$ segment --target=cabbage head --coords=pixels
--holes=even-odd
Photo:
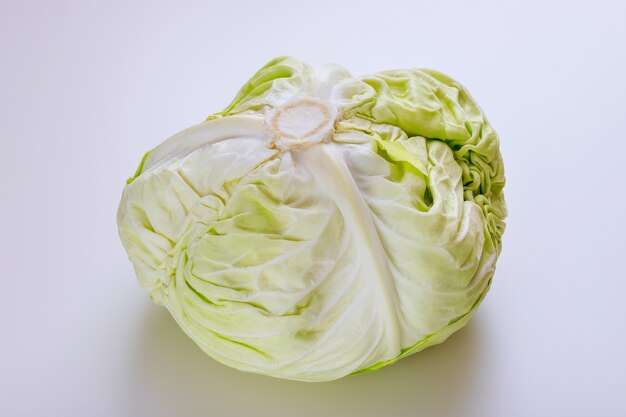
[[[411,69],[385,71],[357,78],[336,64],[313,68],[293,57],[280,57],[266,64],[242,87],[230,105],[203,122],[178,133],[148,152],[124,189],[117,217],[120,235],[140,283],[156,303],[166,307],[183,330],[212,358],[236,369],[294,380],[323,381],[375,370],[442,341],[468,322],[489,289],[501,245],[506,209],[502,191],[505,181],[498,137],[466,89],[451,78],[436,71]]]

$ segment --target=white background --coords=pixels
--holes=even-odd
[[[568,416],[626,416],[626,243],[625,153],[626,137],[626,7],[624,2],[392,1],[200,1],[189,3],[154,1],[1,1],[0,6],[0,250],[1,263],[0,416],[330,416]],[[137,283],[116,232],[115,214],[125,179],[133,173],[143,153],[179,130],[196,123],[227,104],[240,86],[272,57],[290,54],[312,64],[339,63],[357,75],[388,69],[425,66],[448,73],[468,87],[500,134],[508,181],[506,193],[510,214],[502,254],[491,291],[472,322],[448,341],[377,372],[330,383],[295,383],[230,370],[207,357],[182,333],[165,310],[152,304]]]

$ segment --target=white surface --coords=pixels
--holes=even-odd
[[[626,9],[625,2],[416,2],[249,2],[198,1],[191,3],[148,1],[3,1],[0,5],[0,251],[2,270],[0,406],[1,416],[367,416],[624,416],[626,361],[625,185]],[[433,67],[456,77],[469,88],[500,134],[508,179],[506,194],[510,212],[503,251],[491,291],[472,323],[445,343],[375,373],[330,383],[308,384],[282,381],[230,370],[207,357],[182,333],[164,310],[152,305],[136,282],[116,233],[115,212],[125,179],[133,173],[144,152],[177,131],[203,120],[205,116],[224,107],[249,76],[268,60],[280,54],[292,54],[314,65],[335,62],[357,74],[402,67]]]

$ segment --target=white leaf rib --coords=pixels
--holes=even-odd
[[[294,151],[294,160],[306,167],[314,177],[322,190],[327,193],[337,206],[345,219],[347,230],[355,237],[354,241],[361,254],[360,258],[364,260],[363,277],[369,277],[377,308],[383,321],[388,343],[386,355],[392,357],[400,353],[402,336],[397,313],[398,297],[397,291],[384,249],[376,228],[374,218],[355,181],[337,145],[333,143],[316,145],[304,150]]]

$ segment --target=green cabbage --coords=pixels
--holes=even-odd
[[[284,56],[268,63],[247,82],[225,110],[163,142],[145,156],[137,172],[124,189],[118,213],[119,232],[139,281],[155,302],[166,307],[184,331],[208,354],[222,363],[241,370],[295,380],[322,381],[374,370],[442,341],[466,324],[488,291],[500,251],[506,210],[502,192],[505,180],[497,135],[465,88],[447,76],[431,70],[394,70],[356,78],[340,67],[329,65],[314,69],[296,59]]]

